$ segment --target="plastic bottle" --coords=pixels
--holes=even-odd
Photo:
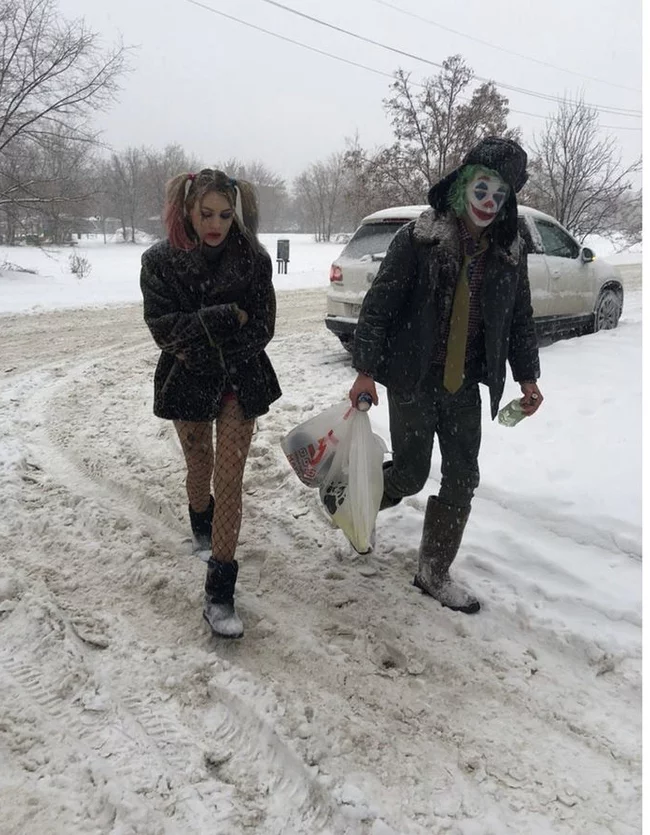
[[[521,402],[521,398],[516,398],[503,407],[498,413],[498,420],[500,424],[510,427],[514,426],[526,417],[522,409]]]

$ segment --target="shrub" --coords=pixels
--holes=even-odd
[[[90,261],[86,258],[74,252],[69,258],[70,271],[80,279],[85,277],[90,274],[92,267]]]

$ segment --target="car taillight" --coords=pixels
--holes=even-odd
[[[330,269],[330,273],[329,278],[330,282],[339,283],[343,283],[343,274],[341,269],[337,264],[332,264]]]

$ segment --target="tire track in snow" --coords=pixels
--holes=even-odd
[[[133,821],[133,809],[146,807],[146,818],[156,825],[145,830],[202,834],[213,829],[216,824],[224,824],[223,833],[240,833],[232,805],[227,798],[231,792],[207,775],[199,786],[188,781],[188,764],[197,759],[198,747],[189,745],[185,728],[183,752],[171,755],[164,744],[169,737],[170,721],[160,718],[163,734],[137,733],[137,717],[128,713],[123,705],[113,700],[104,708],[91,707],[87,710],[63,699],[52,690],[57,682],[48,682],[42,668],[37,668],[2,651],[0,655],[0,663],[19,686],[24,696],[42,708],[47,717],[41,721],[47,737],[56,739],[57,749],[63,741],[71,757],[77,757],[81,750],[88,770],[101,774],[113,797],[119,796],[123,808],[119,816],[127,824]],[[219,808],[225,806],[228,812],[225,816]],[[105,712],[115,715],[106,718]],[[175,818],[170,821],[170,810]],[[180,735],[177,728],[174,737]]]
[[[264,514],[266,518],[270,516],[280,520],[279,527],[285,531],[284,537],[277,536],[278,526],[274,526],[275,532],[270,539],[285,539],[288,548],[318,550],[318,533],[307,533],[304,519],[287,518],[283,510],[287,503],[286,495],[279,496],[276,489],[282,484],[286,485],[292,495],[299,496],[302,489],[298,483],[292,481],[293,476],[286,469],[274,443],[279,434],[278,422],[283,433],[295,422],[295,411],[280,409],[272,422],[265,424],[267,428],[260,431],[257,440],[260,456],[253,455],[251,461],[251,474],[247,483],[254,485],[256,505],[276,509]],[[601,754],[610,750],[610,740],[601,736],[593,736],[577,722],[541,706],[536,709],[539,721],[554,724],[559,734],[576,733],[586,745],[593,748],[595,753]],[[124,488],[106,477],[106,472],[101,466],[91,473],[92,480],[109,495],[113,495]],[[383,566],[388,578],[393,576],[396,582],[402,582],[401,570],[387,563]],[[322,533],[323,523],[313,511],[306,518],[311,519],[313,531]],[[328,532],[323,538],[335,550],[336,533]],[[532,763],[528,779],[532,782],[535,769]],[[257,609],[265,610],[263,601],[258,601]],[[357,655],[357,662],[363,664],[367,659]],[[62,447],[54,440],[55,452]],[[350,622],[352,630],[357,626],[353,618]],[[492,770],[496,776],[500,771],[493,766]],[[343,596],[354,603],[355,597]],[[497,666],[507,670],[502,661]],[[511,692],[507,697],[510,702],[514,696]],[[377,635],[381,636],[382,629],[378,627]],[[69,437],[74,438],[74,432],[70,432]],[[98,478],[98,470],[104,474]],[[504,692],[496,698],[504,698]],[[349,644],[345,651],[350,654]],[[66,455],[70,454],[71,450],[66,449]],[[260,495],[264,497],[260,504],[259,500]],[[340,605],[334,601],[333,606]],[[309,499],[314,499],[311,493]]]
[[[267,727],[248,710],[236,709],[236,699],[231,696],[228,708],[222,707],[222,722],[215,732],[217,738],[226,737],[237,751],[234,761],[240,763],[232,788],[237,792],[240,781],[261,770],[261,780],[267,787],[264,801],[254,801],[258,809],[257,826],[270,817],[265,803],[271,803],[275,822],[269,832],[282,832],[283,821],[289,817],[295,822],[297,832],[349,832],[348,825],[339,814],[333,801],[316,782],[296,755]],[[56,431],[39,420],[39,416],[51,412],[61,391],[68,389],[75,380],[82,380],[95,362],[95,358],[76,363],[66,375],[39,389],[24,401],[26,410],[36,416],[30,442],[37,441],[32,452],[43,464],[44,475],[58,482],[63,490],[109,503],[113,510],[129,517],[137,528],[145,527],[153,537],[169,546],[169,527],[159,518],[153,518],[146,499],[105,474],[102,467],[84,467],[66,441],[75,437],[74,424],[61,444]],[[137,721],[148,735],[171,759],[169,765],[178,770],[188,757],[181,744],[185,731],[155,711],[138,696],[133,695],[119,705],[130,714],[129,724]],[[38,677],[31,677],[28,670],[13,666],[13,672],[33,689]],[[184,804],[187,808],[194,803],[194,799],[185,797]],[[117,353],[128,353],[136,349],[126,348]],[[205,816],[198,813],[193,816],[198,820]],[[40,693],[41,701],[45,707],[44,694]],[[248,727],[253,720],[253,733]],[[245,812],[241,814],[245,820],[249,815]]]
[[[434,713],[443,714],[434,727],[427,723],[427,714],[418,715],[415,700],[406,685],[409,681],[406,671],[395,664],[392,669],[393,677],[389,677],[390,667],[382,672],[387,676],[378,680],[383,686],[381,697],[376,687],[368,687],[357,693],[344,689],[342,695],[367,720],[369,728],[375,711],[377,729],[391,729],[385,709],[393,709],[402,702],[410,712],[404,711],[414,733],[413,751],[418,751],[417,758],[428,770],[427,752],[436,749],[418,748],[418,739],[429,734],[435,739],[441,739],[446,749],[442,754],[453,759],[455,751],[468,760],[467,772],[481,776],[483,787],[503,794],[504,812],[510,798],[520,809],[535,808],[536,799],[535,790],[536,781],[540,779],[546,783],[544,787],[546,801],[552,807],[543,810],[556,825],[555,832],[566,832],[561,801],[557,801],[559,811],[553,807],[553,796],[548,796],[549,787],[554,788],[552,763],[542,761],[538,767],[525,750],[519,751],[516,745],[508,746],[508,734],[499,746],[499,752],[504,754],[502,763],[495,764],[493,751],[481,741],[481,733],[477,730],[476,734],[458,731],[473,714],[463,715],[471,705],[467,694],[471,689],[474,676],[479,676],[481,687],[490,684],[481,697],[493,696],[496,704],[510,703],[523,705],[523,712],[532,711],[540,721],[540,727],[544,729],[544,722],[551,719],[534,699],[527,698],[521,687],[499,682],[513,674],[508,668],[511,659],[506,655],[501,658],[490,652],[491,676],[486,679],[481,675],[481,644],[466,638],[475,636],[471,627],[455,634],[455,621],[420,605],[411,606],[405,595],[398,594],[396,600],[391,599],[390,587],[405,584],[404,565],[392,564],[390,558],[382,561],[382,584],[388,587],[378,598],[369,588],[362,589],[359,598],[363,599],[363,594],[370,594],[370,611],[365,610],[362,617],[354,603],[335,613],[331,605],[337,597],[335,592],[319,602],[317,593],[303,594],[300,584],[288,584],[286,597],[295,599],[294,615],[301,623],[301,631],[310,630],[312,636],[318,636],[324,621],[321,603],[325,604],[327,620],[333,613],[339,618],[338,622],[343,631],[352,630],[353,634],[368,627],[377,635],[379,642],[383,641],[382,610],[388,620],[403,619],[408,629],[426,636],[435,651],[427,651],[425,659],[427,670],[420,680],[434,691],[444,704],[434,707]],[[297,406],[281,411],[260,437],[260,467],[254,469],[249,488],[257,492],[252,501],[260,511],[256,518],[270,534],[273,542],[286,542],[290,569],[296,567],[295,559],[302,556],[299,551],[301,547],[307,549],[314,545],[314,537],[306,535],[301,520],[286,520],[286,496],[283,503],[273,491],[284,482],[280,460],[273,454],[280,434],[296,422],[302,410]],[[280,560],[270,560],[269,572],[263,571],[263,581],[272,601],[283,601],[277,587],[287,578]],[[339,669],[350,674],[355,669],[341,662],[340,668],[334,658],[328,667],[323,657],[323,671],[318,671],[314,677],[316,686],[322,687],[324,692],[336,693],[337,685],[335,681],[328,682],[327,678],[335,678]],[[451,826],[451,819],[464,820],[463,806],[466,802],[471,807],[471,792],[466,786],[463,791],[450,791],[451,800],[445,824]],[[558,738],[557,753],[572,757],[576,763],[583,762],[590,765],[580,746],[572,745],[571,730],[567,739]],[[316,560],[304,571],[304,577],[317,586],[333,588],[336,584],[335,580],[324,582],[323,560]],[[482,723],[488,726],[497,726],[498,712],[492,705],[476,718],[479,730]],[[252,647],[248,656],[254,667],[257,660],[263,663],[263,653],[273,652],[273,639],[262,648]],[[359,642],[346,641],[346,653],[361,665],[365,660]],[[594,814],[588,817],[592,824],[590,832],[600,831],[595,822],[598,808],[603,814],[607,805],[604,797],[600,805],[591,797],[587,787],[585,800],[593,800]],[[435,644],[442,636],[454,641],[454,657],[440,656],[441,643]],[[298,659],[291,659],[293,672],[307,678],[312,671]],[[567,714],[558,708],[556,730],[567,733]],[[81,396],[75,401],[62,399],[63,417],[82,400]],[[444,822],[429,812],[420,812],[429,823],[428,829]],[[406,763],[403,759],[394,763],[395,776],[400,780],[407,771],[399,773]],[[111,473],[110,459],[105,470],[100,469],[94,473],[100,479],[95,483],[96,489],[102,486],[100,473]],[[285,352],[294,344],[290,337],[284,338],[277,345]],[[469,752],[462,750],[467,747],[457,741],[464,734],[470,737]],[[305,358],[301,341],[300,361],[296,360],[295,370],[297,375]],[[267,608],[263,600],[255,602],[255,608],[264,613]],[[324,536],[327,545],[332,545],[335,535],[328,531]],[[333,375],[324,379],[324,386],[330,382],[338,386],[338,379]],[[454,772],[456,783],[463,784],[463,771]],[[62,462],[75,447],[72,442],[61,456]],[[343,564],[335,567],[339,574],[345,574],[349,566]],[[535,722],[526,725],[531,736],[536,736]],[[105,492],[111,502],[114,494],[109,484]],[[315,517],[308,517],[319,531],[323,530],[322,523],[315,525]],[[281,635],[282,643],[288,640],[285,630]],[[543,688],[546,683],[538,676],[539,686]],[[494,788],[482,774],[495,781]],[[278,520],[283,533],[275,531]],[[439,793],[440,787],[431,779],[431,783]],[[279,572],[276,577],[270,578],[271,570]],[[373,612],[372,607],[378,604],[379,612]],[[569,802],[573,802],[570,795],[563,795]],[[479,659],[471,654],[479,650]],[[262,451],[262,443],[268,448],[267,452]],[[246,562],[247,553],[245,547],[243,558]],[[137,494],[138,481],[133,482]],[[317,345],[314,337],[314,358]],[[227,771],[227,764],[218,771]],[[457,809],[454,805],[460,793]],[[410,790],[404,785],[405,795]],[[607,748],[601,750],[607,757]],[[116,430],[122,429],[118,422]],[[591,766],[598,764],[594,759]],[[109,433],[116,431],[109,427]],[[386,635],[387,642],[392,636]]]
[[[169,529],[179,531],[178,519],[170,504],[162,505],[149,497],[145,492],[133,490],[119,478],[119,471],[108,477],[97,454],[107,442],[108,436],[100,417],[94,422],[89,419],[88,409],[84,409],[84,386],[92,369],[100,365],[100,357],[94,350],[91,356],[68,366],[64,373],[60,372],[54,377],[16,383],[22,405],[21,413],[30,417],[24,420],[30,436],[30,457],[41,461],[44,473],[57,479],[66,489],[75,488],[79,495],[117,502],[125,516],[133,515],[140,523],[144,514],[155,534],[169,545]],[[52,422],[47,415],[57,414],[58,398],[63,391],[67,402],[73,398],[73,405],[68,405],[65,414]],[[95,433],[83,449],[78,449],[78,437],[84,426],[95,426]],[[141,345],[112,350],[110,362],[140,350]],[[11,389],[4,395],[11,399]]]
[[[0,650],[0,664],[20,686],[26,697],[43,709],[48,719],[56,722],[54,736],[63,733],[70,751],[75,753],[81,745],[87,761],[101,770],[106,782],[116,781],[120,791],[145,799],[154,817],[159,816],[161,822],[174,823],[173,832],[202,834],[220,824],[222,833],[241,835],[238,820],[242,813],[232,787],[214,778],[205,765],[206,749],[189,728],[178,719],[171,707],[146,700],[135,691],[121,687],[118,694],[112,678],[117,671],[110,652],[89,651],[83,646],[71,621],[49,593],[38,597],[32,592],[20,603],[33,628],[33,637],[14,648],[8,646]],[[126,801],[125,815],[128,822],[131,801]],[[7,642],[16,643],[10,627]],[[147,672],[146,666],[141,669],[143,683]]]
[[[36,654],[21,646],[20,651],[0,650],[0,664],[21,687],[26,697],[38,705],[56,725],[56,735],[63,729],[70,752],[82,746],[87,760],[101,764],[107,780],[116,780],[160,808],[160,813],[183,820],[182,833],[215,831],[235,835],[254,826],[254,832],[266,835],[288,831],[318,834],[351,832],[331,800],[311,776],[297,756],[282,742],[270,725],[255,712],[254,704],[261,689],[235,670],[215,676],[209,683],[210,700],[197,724],[202,730],[202,739],[167,706],[146,695],[147,669],[143,668],[140,689],[115,688],[110,673],[113,660],[87,653],[85,658],[74,645],[68,620],[50,606],[49,618],[55,617],[63,640],[47,641],[51,634],[38,638]],[[64,668],[66,679],[75,678],[81,682],[68,697],[59,694],[60,681],[51,677]],[[247,700],[244,706],[227,685],[238,679],[247,687]],[[30,655],[38,655],[39,667],[30,660]]]

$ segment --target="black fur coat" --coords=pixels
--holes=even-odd
[[[278,381],[270,361],[264,350],[274,334],[276,311],[275,295],[272,283],[272,263],[266,251],[255,252],[234,226],[222,246],[214,249],[203,247],[187,252],[173,248],[167,240],[156,244],[143,253],[140,279],[144,305],[144,319],[161,351],[154,378],[154,413],[161,418],[190,421],[210,421],[217,417],[224,393],[234,393],[242,407],[245,418],[250,419],[266,413],[271,403],[282,395]],[[244,326],[239,323],[238,308],[247,312],[249,319]]]

